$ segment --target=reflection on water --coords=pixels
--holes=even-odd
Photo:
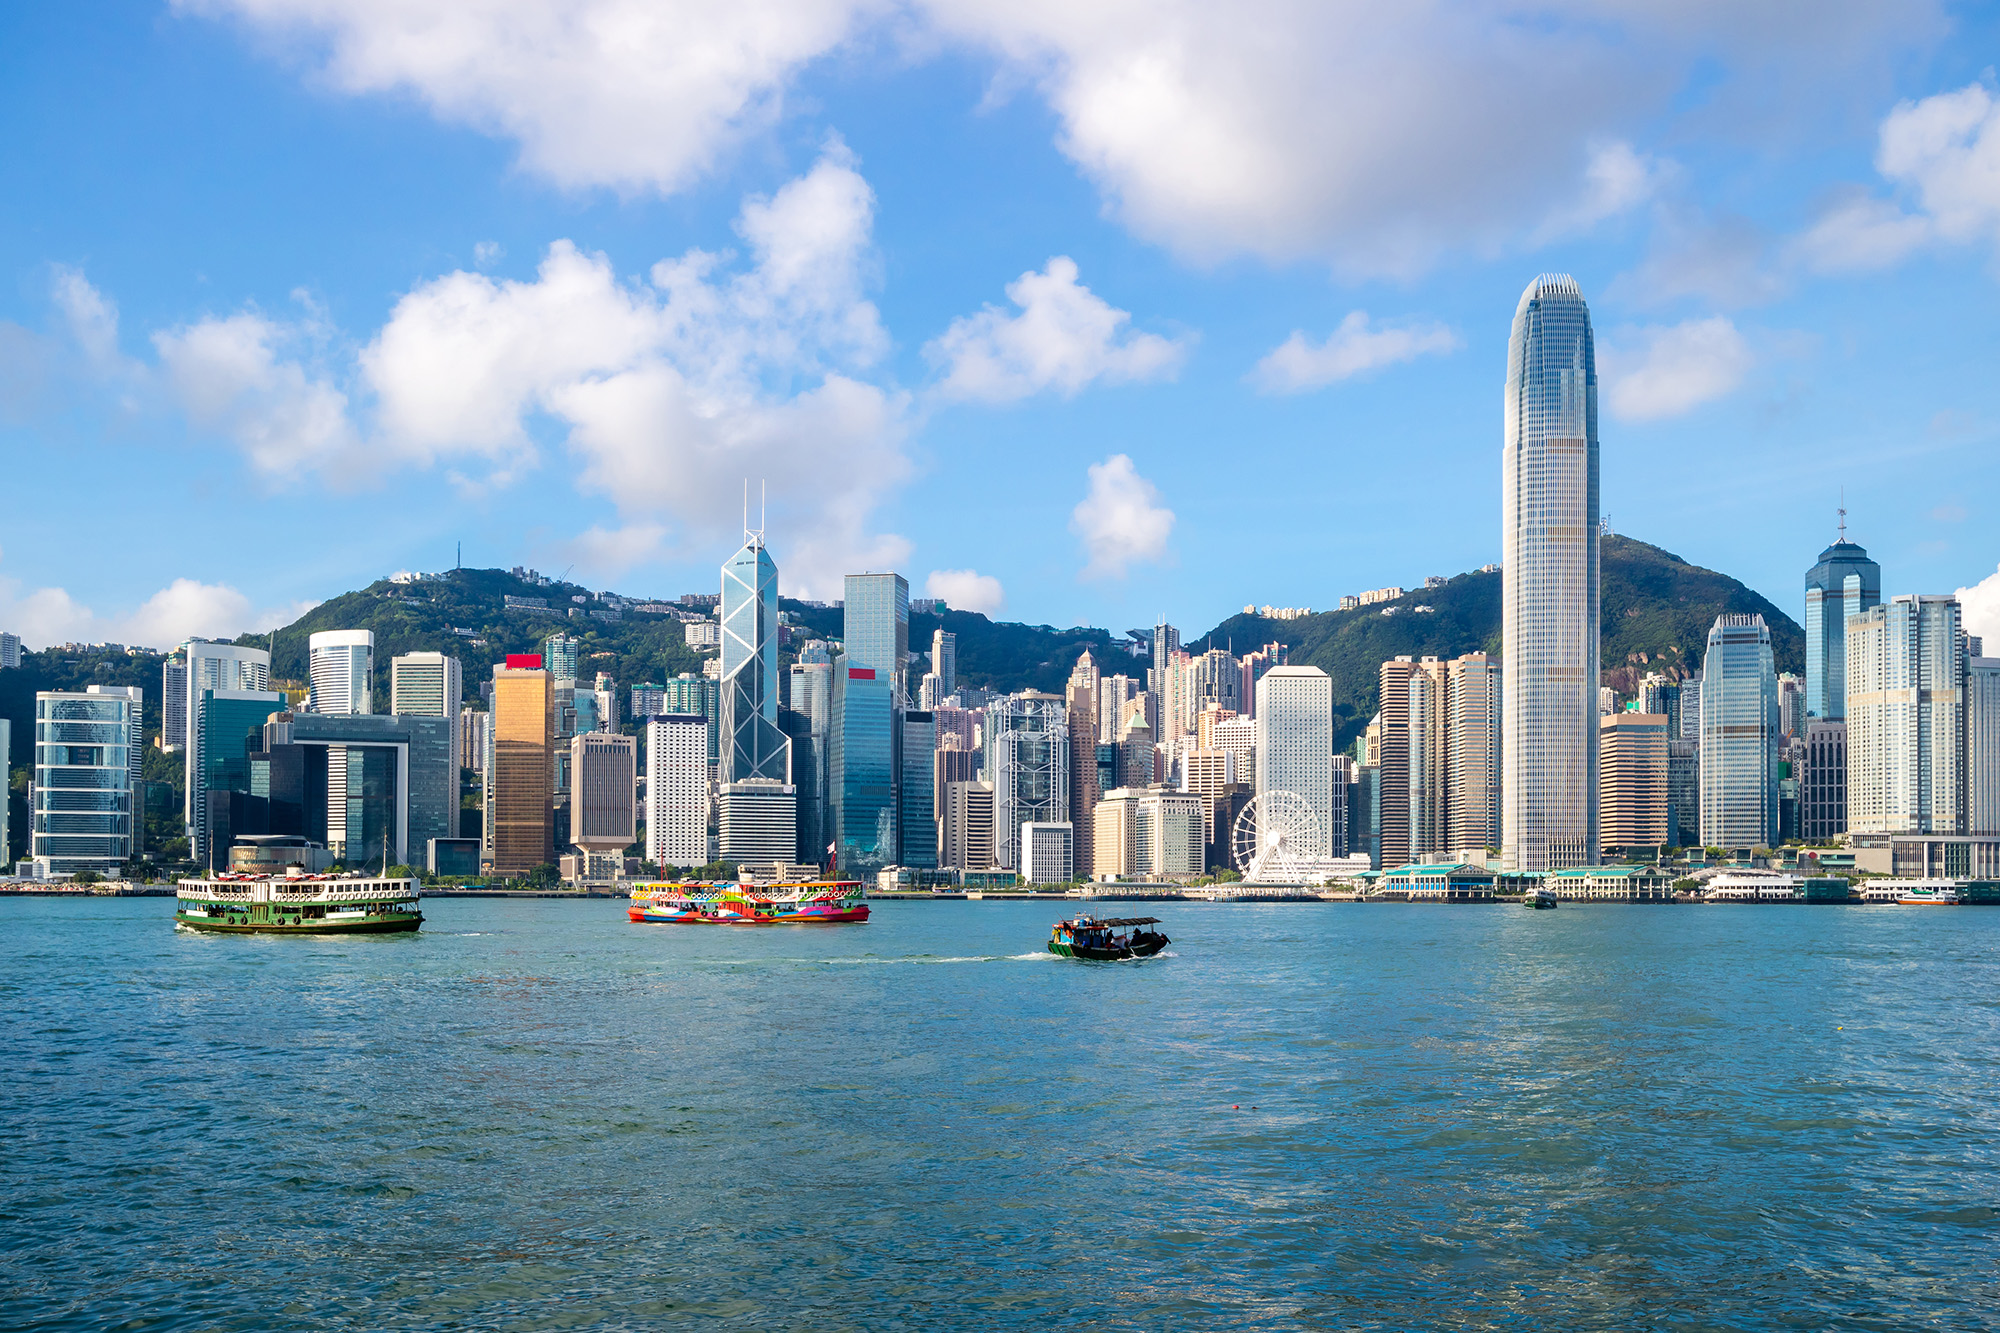
[[[882,902],[867,926],[730,931],[627,924],[619,902],[431,901],[422,934],[395,939],[216,938],[173,931],[166,900],[2,901],[0,1116],[0,1326],[29,1328],[308,1329],[649,1327],[684,1322],[743,1328],[1292,1328],[1987,1327],[2000,1298],[1991,1249],[2000,1232],[1999,912],[1834,908],[1581,907],[1554,914],[1471,906],[1172,905],[1164,909],[1177,956],[1138,964],[1076,965],[1040,950],[1060,904]]]

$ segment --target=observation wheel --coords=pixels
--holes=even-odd
[[[1284,882],[1303,879],[1309,865],[1320,860],[1321,832],[1318,816],[1304,798],[1290,791],[1274,790],[1259,794],[1239,813],[1231,834],[1232,859],[1247,880]]]

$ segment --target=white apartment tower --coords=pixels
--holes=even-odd
[[[1965,649],[1958,602],[1953,597],[1904,595],[1845,618],[1848,804],[1848,831],[1858,833],[1960,833],[1965,817]]]
[[[1588,309],[1575,281],[1566,275],[1543,275],[1526,287],[1513,318],[1504,398],[1503,519],[1502,849],[1505,869],[1530,872],[1594,864],[1598,860],[1599,516],[1599,455],[1593,333]]]
[[[1338,814],[1332,780],[1331,680],[1318,667],[1289,665],[1272,669],[1258,681],[1254,723],[1256,792],[1260,797],[1271,791],[1288,791],[1302,798],[1318,819],[1317,844],[1302,853],[1322,859],[1331,857]]]
[[[310,693],[307,711],[322,714],[348,715],[373,713],[372,676],[374,637],[370,630],[337,630],[312,633],[309,639],[309,673]]]
[[[709,809],[708,719],[702,714],[658,714],[647,721],[646,857],[660,866],[694,867],[707,864],[709,857],[707,833]]]

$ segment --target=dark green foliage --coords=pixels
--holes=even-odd
[[[589,682],[599,671],[611,674],[622,691],[638,683],[701,670],[702,655],[686,646],[683,623],[667,615],[627,612],[616,623],[568,613],[601,608],[597,601],[573,602],[572,597],[589,595],[587,588],[565,583],[543,586],[528,584],[504,571],[460,569],[433,580],[403,585],[383,579],[360,591],[334,597],[272,635],[244,635],[237,643],[271,648],[273,679],[302,682],[306,679],[309,635],[321,630],[368,629],[375,634],[377,708],[387,711],[392,657],[416,651],[442,652],[460,658],[466,697],[477,702],[480,684],[507,654],[538,653],[545,638],[560,631],[579,638],[579,680]],[[507,596],[547,599],[550,610],[508,610],[503,599]]]
[[[1377,709],[1380,664],[1399,655],[1451,657],[1482,650],[1499,656],[1501,645],[1500,573],[1461,574],[1440,587],[1409,591],[1386,616],[1381,605],[1281,622],[1240,615],[1221,623],[1207,638],[1216,645],[1230,643],[1239,654],[1273,640],[1289,645],[1293,664],[1320,666],[1332,679],[1336,746],[1344,746],[1362,731]],[[1803,630],[1779,608],[1729,576],[1691,565],[1664,550],[1629,538],[1609,535],[1601,543],[1602,664],[1606,681],[1629,696],[1639,677],[1653,669],[1682,677],[1698,667],[1709,629],[1718,615],[1729,613],[1763,614],[1772,631],[1777,671],[1803,673]],[[1434,608],[1426,614],[1414,611],[1419,604]]]

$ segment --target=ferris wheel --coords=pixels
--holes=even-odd
[[[1255,796],[1237,817],[1231,835],[1232,857],[1238,869],[1251,881],[1282,882],[1304,879],[1308,870],[1319,862],[1321,841],[1320,821],[1308,802],[1296,793],[1274,789]]]

